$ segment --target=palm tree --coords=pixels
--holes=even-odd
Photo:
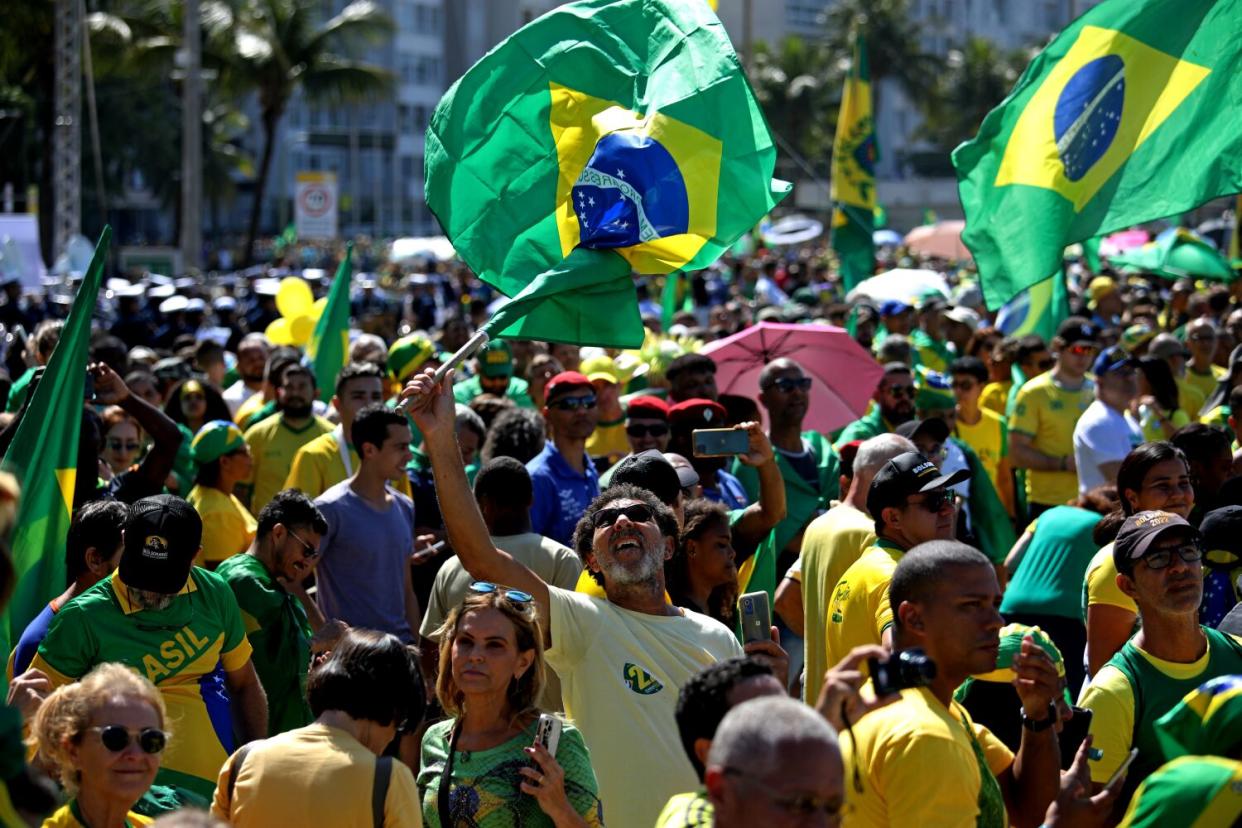
[[[1002,101],[1012,88],[1032,55],[1029,50],[1004,51],[987,39],[972,36],[962,48],[950,50],[947,60],[947,70],[939,79],[935,93],[929,97],[930,103],[924,107],[926,120],[922,132],[929,140],[947,152],[975,134],[985,115]]]
[[[923,32],[920,23],[912,18],[908,0],[837,0],[824,14],[826,41],[829,51],[844,61],[852,54],[857,35],[863,35],[867,46],[874,112],[880,112],[880,83],[888,78],[894,80],[912,101],[924,101],[933,89],[935,76],[941,67],[939,61],[923,51],[921,40]]]
[[[232,35],[232,45],[220,77],[223,87],[241,92],[250,91],[257,93],[263,141],[245,247],[242,253],[243,264],[250,264],[279,124],[293,96],[299,89],[309,100],[326,104],[366,99],[389,91],[392,85],[391,73],[336,51],[385,38],[392,33],[392,22],[379,5],[369,0],[355,0],[330,20],[321,23],[313,11],[317,5],[300,0],[240,0]]]
[[[749,76],[756,95],[769,126],[779,139],[802,156],[827,170],[841,87],[840,77],[834,73],[827,52],[820,43],[808,42],[797,36],[789,36],[776,47],[759,40],[755,45]]]

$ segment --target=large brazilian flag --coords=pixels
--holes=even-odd
[[[644,338],[631,273],[660,274],[699,269],[711,264],[789,192],[790,185],[771,179],[776,154],[768,128],[724,29],[707,3],[682,0],[586,0],[562,6],[521,29],[486,55],[450,88],[435,110],[426,135],[426,201],[461,257],[481,278],[511,299],[483,327],[490,335],[617,347],[638,347]]]
[[[1063,273],[1059,272],[1053,276],[1021,291],[1001,308],[996,318],[995,325],[1006,337],[1019,337],[1031,334],[1039,335],[1046,342],[1051,342],[1059,326],[1069,315],[1069,297]]]
[[[1138,223],[1185,212],[1217,196],[1242,190],[1242,0],[1106,0],[1073,22],[1030,64],[1004,102],[986,116],[976,137],[952,153],[967,222],[963,239],[976,258],[987,306],[995,310],[1020,291],[1059,271],[1064,246]]]
[[[322,312],[316,324],[307,348],[307,356],[311,361],[317,382],[320,399],[327,403],[334,395],[337,376],[344,366],[349,348],[350,290],[352,279],[352,263],[353,241],[346,243],[345,254],[338,267]]]
[[[840,271],[846,292],[874,273],[874,250],[873,233],[875,222],[876,199],[874,165],[878,155],[874,126],[870,80],[865,41],[860,35],[856,41],[851,69],[846,79],[833,150],[830,196],[834,204],[830,241],[840,260]]]

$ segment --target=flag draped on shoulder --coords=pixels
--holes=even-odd
[[[66,587],[65,544],[70,523],[76,480],[79,440],[85,401],[85,382],[93,317],[111,237],[111,227],[104,227],[60,337],[2,462],[3,469],[15,475],[22,488],[11,544],[11,551],[18,585],[0,627],[0,644],[7,655],[17,635]]]
[[[870,80],[865,42],[861,36],[856,40],[851,71],[846,79],[833,150],[830,196],[834,204],[831,232],[832,245],[840,260],[840,270],[846,292],[874,273],[874,252],[873,231],[875,227],[876,201],[874,165],[878,155],[874,126]]]
[[[437,106],[426,134],[426,201],[463,260],[486,282],[511,299],[482,328],[491,335],[618,347],[639,347],[644,336],[631,273],[662,274],[700,269],[712,263],[790,191],[790,184],[772,179],[776,153],[769,131],[725,31],[708,4],[660,0],[585,0],[564,5],[528,24],[492,50],[452,86]]]
[[[963,240],[976,258],[987,306],[994,309],[1059,269],[1065,245],[1145,221],[1185,212],[1215,197],[1242,191],[1242,131],[1237,128],[1242,90],[1242,38],[1239,34],[1242,0],[1105,0],[1077,19],[1031,62],[1008,97],[985,118],[976,137],[955,150],[952,157],[967,222]]]
[[[350,289],[352,281],[352,261],[353,241],[346,244],[345,255],[337,269],[322,313],[317,322],[307,347],[307,355],[312,363],[321,399],[326,402],[334,396],[336,377],[344,366],[348,349],[350,314]]]

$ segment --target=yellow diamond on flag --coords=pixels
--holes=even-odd
[[[1064,58],[1059,61],[1030,100],[1016,124],[997,173],[995,186],[1023,184],[1057,191],[1080,210],[1126,162],[1130,155],[1165,121],[1212,70],[1164,53],[1116,30],[1086,25]]]
[[[76,484],[77,468],[64,468],[56,470],[56,476],[61,495],[67,512],[71,514]]]

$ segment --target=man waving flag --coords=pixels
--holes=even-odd
[[[1030,64],[1007,99],[985,117],[977,137],[952,153],[967,222],[963,240],[975,256],[987,305],[994,310],[1023,289],[1042,281],[1059,270],[1065,245],[1148,220],[1183,213],[1215,197],[1242,191],[1242,43],[1237,22],[1242,19],[1242,0],[1106,0],[1073,22]]]

